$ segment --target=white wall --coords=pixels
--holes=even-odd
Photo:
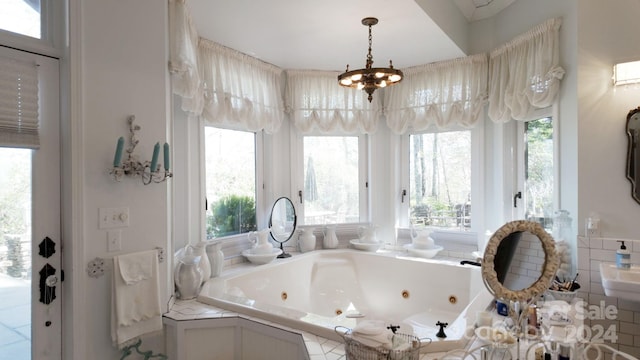
[[[618,337],[616,347],[637,357],[640,353],[640,303],[606,296],[602,287],[599,271],[599,261],[615,262],[615,251],[619,246],[612,238],[640,239],[637,224],[640,213],[640,205],[631,198],[631,183],[625,178],[627,141],[625,130],[627,113],[640,105],[640,89],[636,86],[614,88],[611,81],[612,67],[615,63],[640,59],[640,49],[637,45],[637,16],[640,12],[640,2],[632,0],[617,0],[604,3],[596,0],[585,0],[580,2],[579,10],[578,63],[579,134],[578,190],[579,212],[583,221],[593,212],[601,219],[599,232],[605,239],[580,238],[578,258],[578,269],[583,276],[584,292],[591,304],[605,303],[616,307],[619,311],[615,319],[591,319],[591,324],[601,325],[606,329],[613,325]],[[633,252],[632,262],[637,263],[639,258],[640,242],[634,242],[630,248]],[[586,233],[582,224],[581,233]]]
[[[640,213],[640,205],[631,198],[631,185],[625,176],[627,137],[625,132],[626,116],[629,110],[640,106],[640,90],[636,87],[623,87],[614,89],[611,82],[613,63],[640,59],[640,49],[637,45],[638,41],[637,16],[640,12],[640,2],[633,0],[619,0],[604,2],[593,0],[580,2],[579,13],[579,35],[578,42],[579,56],[578,69],[579,129],[579,160],[578,164],[579,178],[578,194],[579,198],[579,211],[583,220],[592,212],[599,214],[602,236],[639,239],[638,220]],[[580,232],[584,233],[584,225]]]
[[[140,179],[125,178],[119,183],[108,177],[107,170],[112,164],[117,137],[128,135],[127,116],[134,115],[142,129],[138,134],[140,142],[135,152],[143,159],[150,160],[155,142],[171,142],[168,130],[167,27],[167,5],[165,1],[139,0],[131,2],[91,0],[87,1],[71,0],[71,8],[80,10],[70,21],[76,27],[70,46],[71,58],[80,61],[72,71],[78,78],[71,81],[72,93],[79,95],[71,99],[72,119],[83,131],[73,152],[79,153],[82,180],[79,184],[80,201],[73,204],[83,215],[82,224],[72,219],[79,235],[74,241],[73,277],[74,281],[73,312],[64,316],[75,324],[74,334],[83,337],[76,340],[73,349],[66,349],[66,358],[85,359],[111,359],[120,358],[119,352],[111,345],[110,334],[111,259],[114,255],[153,249],[157,247],[169,248],[168,233],[172,230],[168,224],[169,194],[169,182],[144,186]],[[107,253],[107,231],[98,229],[98,209],[102,207],[129,207],[130,226],[122,229],[122,251]],[[108,259],[109,267],[106,275],[96,279],[88,276],[85,270],[87,262],[97,257]],[[167,261],[161,265],[162,304],[166,304],[170,290],[167,285]]]

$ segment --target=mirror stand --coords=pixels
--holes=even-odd
[[[269,220],[270,237],[280,245],[281,254],[278,255],[277,258],[286,258],[291,257],[291,254],[285,252],[283,244],[289,240],[295,232],[297,221],[297,217],[295,212],[295,208],[291,200],[285,197],[280,197],[274,203]]]
[[[287,258],[293,256],[290,254],[285,252],[283,245],[283,242],[280,242],[280,248],[282,251],[283,252],[276,257],[279,258]]]

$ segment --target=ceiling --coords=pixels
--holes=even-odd
[[[266,1],[244,0],[189,0],[188,3],[193,20],[200,36],[285,69],[329,70],[343,71],[348,63],[351,69],[364,67],[368,46],[368,28],[360,23],[362,18],[372,16],[379,18],[379,23],[372,28],[372,53],[375,66],[387,66],[390,59],[396,68],[402,68],[460,57],[466,55],[436,24],[414,0],[272,0]],[[470,22],[494,15],[515,0],[453,0],[461,13]],[[428,0],[433,1],[452,1],[448,0]]]

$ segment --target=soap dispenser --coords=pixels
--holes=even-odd
[[[617,268],[622,269],[630,269],[631,265],[630,260],[630,252],[625,245],[624,241],[617,241],[621,243],[621,244],[620,248],[616,251],[616,264]]]

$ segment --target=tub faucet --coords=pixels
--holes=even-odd
[[[400,327],[399,325],[393,325],[389,324],[391,325],[387,326],[388,327],[386,328],[391,330],[394,335],[396,332]]]
[[[449,323],[445,323],[438,321],[437,320],[436,326],[439,326],[440,328],[437,334],[436,333],[436,337],[441,338],[446,338],[447,336],[444,331],[444,329],[448,324]]]
[[[467,260],[463,260],[459,263],[462,265],[467,265],[465,264],[476,266],[481,266],[481,263],[479,262]]]

